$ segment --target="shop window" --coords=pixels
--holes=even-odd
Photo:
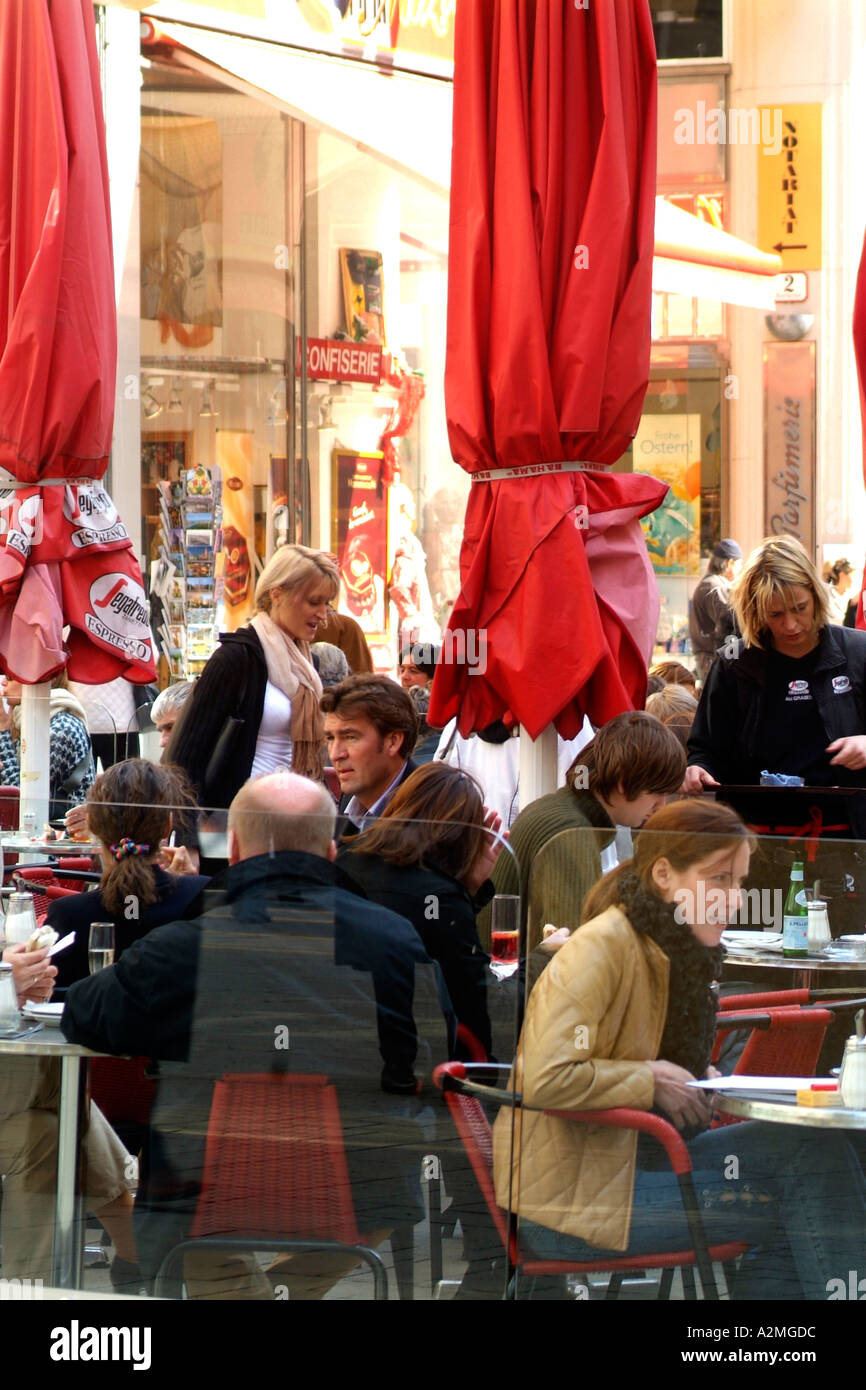
[[[459,552],[468,481],[450,456],[444,410],[448,220],[448,199],[336,136],[307,128],[305,145],[307,254],[306,325],[309,348],[305,399],[299,382],[298,412],[306,412],[310,474],[315,480],[312,523],[314,541],[337,553],[343,582],[338,606],[363,626],[377,669],[393,670],[399,641],[412,637],[437,640],[459,591]]]
[[[723,0],[650,0],[658,60],[674,60],[720,59],[723,55]]]
[[[143,542],[164,679],[196,676],[216,644],[217,632],[237,628],[253,611],[256,574],[280,537],[304,540],[304,507],[309,516],[309,486],[294,440],[295,393],[286,389],[297,331],[298,195],[297,123],[252,98],[187,73],[165,72],[156,62],[146,70],[142,92],[140,175],[140,386]]]
[[[643,526],[661,601],[661,608],[654,659],[673,654],[691,665],[688,623],[691,597],[705,569],[710,550],[722,536],[722,488],[723,468],[722,375],[719,369],[707,372],[674,367],[654,367],[637,433],[631,451],[617,464],[617,470],[647,472],[669,484],[670,491],[664,504],[646,519]]]

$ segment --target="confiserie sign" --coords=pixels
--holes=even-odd
[[[381,345],[355,343],[350,341],[307,338],[307,377],[311,380],[345,381],[379,385],[381,378],[382,354]],[[300,341],[297,353],[296,369],[300,376]]]

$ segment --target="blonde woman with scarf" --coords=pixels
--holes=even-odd
[[[50,703],[49,781],[52,817],[64,815],[69,806],[82,803],[95,778],[91,744],[85,711],[71,690],[65,672],[60,672],[51,682]],[[0,711],[0,784],[7,786],[20,786],[20,713],[21,683],[7,679],[3,694],[4,704]]]
[[[330,555],[298,545],[288,545],[279,549],[262,571],[255,589],[256,615],[237,632],[220,634],[220,646],[209,660],[181,714],[164,758],[186,770],[203,807],[226,808],[250,776],[287,770],[321,781],[323,772],[324,724],[319,708],[322,686],[309,649],[339,590],[339,569]]]

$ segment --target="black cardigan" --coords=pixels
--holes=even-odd
[[[720,651],[708,675],[688,743],[689,764],[704,767],[717,781],[728,784],[758,784],[762,767],[761,731],[766,717],[784,718],[784,708],[769,710],[766,692],[767,651],[747,646],[740,639]],[[820,631],[818,660],[809,680],[829,744],[840,737],[866,734],[866,634],[830,624]],[[866,786],[866,770],[854,771],[828,765],[828,785]],[[866,836],[866,814],[859,803],[866,798],[855,797],[848,807],[855,836]]]
[[[439,963],[457,1020],[471,1030],[489,1056],[491,1052],[491,1028],[487,1006],[487,985],[489,958],[480,941],[476,926],[476,911],[488,901],[493,891],[489,882],[481,888],[478,899],[474,900],[461,883],[429,864],[402,866],[391,864],[377,856],[354,852],[346,845],[338,853],[338,866],[344,886],[408,919],[416,929],[430,958]]]
[[[264,706],[267,681],[267,666],[261,642],[252,628],[241,628],[237,632],[220,634],[220,646],[209,659],[178,721],[166,752],[166,761],[181,766],[190,778],[201,805],[226,808],[249,777],[252,768]],[[235,739],[228,765],[222,769],[219,787],[205,788],[208,765],[227,719],[233,716],[244,720]]]
[[[61,937],[73,930],[77,933],[75,942],[54,959],[58,968],[57,987],[62,988],[88,976],[88,941],[91,922],[112,921],[115,926],[115,961],[136,941],[157,927],[196,912],[201,892],[208,884],[208,878],[200,875],[174,876],[155,864],[153,872],[158,899],[142,911],[140,916],[128,917],[125,912],[110,914],[103,903],[101,892],[97,889],[54,900],[47,911],[46,923],[57,931]]]

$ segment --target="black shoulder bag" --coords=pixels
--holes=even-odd
[[[219,805],[223,797],[228,774],[235,758],[242,731],[247,721],[241,712],[244,708],[247,685],[246,680],[241,691],[236,714],[227,716],[207,764],[203,780],[202,791],[203,803],[206,807]]]

